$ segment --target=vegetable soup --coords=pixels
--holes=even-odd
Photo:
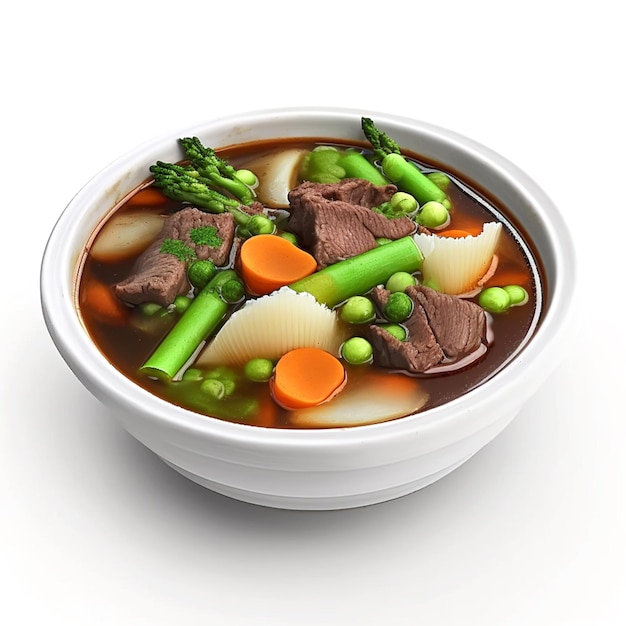
[[[86,328],[103,355],[124,375],[162,399],[207,416],[254,426],[297,429],[354,426],[400,418],[452,401],[491,378],[521,350],[539,321],[542,305],[541,270],[526,236],[515,223],[515,207],[499,207],[473,180],[403,149],[367,118],[362,119],[364,142],[349,144],[323,138],[278,139],[233,146],[216,151],[196,138],[180,138],[185,160],[178,163],[155,162],[146,172],[146,181],[120,203],[93,235],[80,265],[77,302]]]

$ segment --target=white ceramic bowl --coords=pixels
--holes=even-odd
[[[418,121],[374,112],[317,108],[260,111],[219,119],[156,139],[121,157],[89,181],[70,202],[56,224],[44,253],[41,276],[41,298],[46,325],[61,355],[84,386],[114,412],[125,429],[180,473],[213,490],[244,501],[274,507],[298,509],[340,509],[377,503],[416,491],[454,470],[499,434],[560,360],[570,333],[574,287],[574,249],[567,226],[551,200],[525,173],[496,153],[456,133]],[[360,119],[363,114],[372,118],[404,147],[457,171],[475,181],[506,206],[511,207],[533,241],[544,266],[546,278],[545,309],[534,337],[497,376],[456,400],[423,413],[380,424],[328,430],[280,430],[241,425],[202,416],[159,399],[120,374],[91,342],[75,305],[76,267],[90,235],[119,199],[144,180],[152,162],[180,159],[177,137],[196,135],[213,148],[258,139],[292,136],[330,137],[361,140]]]

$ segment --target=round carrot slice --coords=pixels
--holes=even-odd
[[[147,187],[134,194],[126,203],[128,206],[155,206],[164,204],[168,202],[168,198],[163,194],[161,190],[154,187]]]
[[[447,229],[449,230],[444,230],[437,233],[437,235],[443,237],[458,238],[462,238],[467,237],[473,235],[471,233],[465,230],[457,229]]]
[[[126,324],[130,316],[130,309],[119,300],[114,293],[111,287],[100,282],[94,281],[87,285],[82,297],[82,306],[91,310],[96,318],[105,323],[113,325],[121,325]]]
[[[290,284],[315,272],[318,266],[314,257],[280,236],[260,234],[250,237],[241,246],[240,257],[241,275],[249,291],[256,295],[266,295],[283,286]]]
[[[333,397],[344,387],[346,380],[345,369],[338,359],[329,353],[318,348],[297,348],[286,353],[277,363],[271,385],[271,390],[275,399],[279,404],[288,409],[296,409],[319,405]]]

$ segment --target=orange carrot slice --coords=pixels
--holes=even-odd
[[[83,306],[92,311],[94,316],[105,323],[116,325],[122,325],[128,321],[130,314],[130,309],[119,300],[110,287],[100,282],[94,281],[88,283],[83,296]]]
[[[531,284],[531,278],[529,273],[522,270],[510,269],[506,268],[502,269],[499,268],[489,280],[485,282],[484,287],[513,285],[528,286]]]
[[[465,230],[457,229],[450,229],[442,231],[435,233],[439,236],[444,237],[457,238],[461,238],[471,236],[473,234]]]
[[[256,295],[266,295],[279,288],[294,282],[315,272],[317,265],[315,258],[280,236],[263,234],[251,237],[242,244],[240,254],[241,275],[249,291]]]
[[[267,393],[262,393],[259,402],[258,409],[254,418],[254,425],[265,427],[277,427],[277,422],[278,408],[274,400],[266,386]]]
[[[286,353],[277,363],[274,375],[270,383],[271,391],[275,399],[279,404],[288,409],[296,409],[319,405],[336,395],[344,386],[346,382],[346,376],[344,368],[340,361],[329,353],[318,348],[297,348]]]
[[[135,194],[125,203],[129,206],[156,206],[164,204],[168,201],[168,198],[158,189],[154,187],[146,187]]]

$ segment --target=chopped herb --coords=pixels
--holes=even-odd
[[[192,260],[196,257],[195,251],[190,247],[186,245],[182,240],[168,238],[164,240],[160,250],[163,253],[171,254],[178,258],[181,261],[186,262]]]
[[[201,227],[193,228],[190,231],[189,236],[192,242],[197,245],[206,245],[213,248],[221,245],[223,241],[221,237],[218,236],[216,227],[212,226],[205,226]]]

